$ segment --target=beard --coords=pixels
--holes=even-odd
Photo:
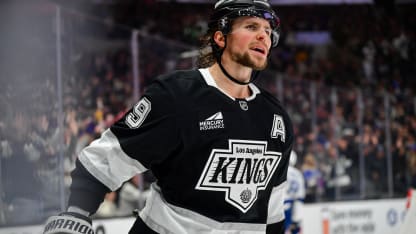
[[[232,55],[232,59],[238,63],[244,66],[250,67],[254,70],[263,70],[267,67],[268,63],[268,60],[266,59],[263,61],[257,61],[250,56],[248,52],[246,52],[242,54],[239,53]]]

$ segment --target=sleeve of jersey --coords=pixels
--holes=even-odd
[[[179,144],[180,140],[176,124],[175,115],[175,101],[164,86],[159,81],[151,85],[136,105],[131,109],[118,121],[112,126],[104,132],[100,138],[94,141],[80,153],[79,158],[80,161],[87,171],[108,188],[114,191],[118,188],[126,181],[138,173],[142,173],[151,167],[153,164],[161,162],[173,152]]]
[[[285,139],[284,148],[284,152],[282,152],[282,158],[277,169],[273,188],[270,197],[268,208],[267,229],[270,230],[275,230],[275,232],[266,232],[269,233],[284,233],[276,231],[281,227],[283,231],[285,215],[284,217],[284,196],[286,191],[287,181],[286,183],[289,163],[290,153],[292,149],[294,141],[293,129],[292,124],[288,116],[285,121],[286,129],[286,134],[287,138]]]

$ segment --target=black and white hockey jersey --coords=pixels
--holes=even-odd
[[[91,203],[91,196],[98,196],[100,184],[111,190],[116,190],[127,180],[137,173],[150,169],[158,181],[151,186],[151,194],[144,209],[140,213],[140,217],[147,226],[159,233],[266,233],[266,228],[284,220],[283,197],[290,153],[294,139],[292,125],[288,115],[279,102],[271,95],[253,84],[249,85],[252,95],[244,99],[237,99],[229,96],[218,87],[207,69],[179,71],[161,77],[148,87],[140,101],[121,119],[80,153],[77,169],[73,173],[72,193],[69,204],[94,212],[98,205],[97,201]]]

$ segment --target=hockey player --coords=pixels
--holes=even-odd
[[[302,208],[305,197],[305,183],[304,179],[303,174],[300,170],[295,167],[297,160],[297,155],[295,151],[292,151],[290,155],[290,161],[288,170],[287,181],[287,187],[285,196],[284,200],[285,218],[285,229],[287,234],[299,234],[301,227],[300,225],[302,220],[300,209]]]
[[[294,139],[292,125],[284,108],[275,97],[252,83],[258,72],[266,67],[271,48],[278,43],[279,19],[266,0],[220,0],[215,5],[202,53],[200,69],[176,72],[162,76],[149,86],[137,104],[120,120],[112,126],[80,153],[72,177],[71,191],[67,212],[50,218],[45,227],[45,233],[80,233],[80,229],[85,227],[82,233],[92,233],[90,215],[96,211],[105,194],[120,187],[122,183],[138,173],[151,170],[158,181],[151,186],[150,195],[129,233],[134,234],[165,233],[190,234],[221,233],[241,233],[250,234],[271,233],[276,234],[283,233],[284,223],[283,196],[290,153]]]

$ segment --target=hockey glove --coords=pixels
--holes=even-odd
[[[299,223],[295,222],[294,222],[291,224],[290,225],[288,229],[290,234],[299,234],[301,230]]]
[[[90,218],[80,214],[73,212],[64,212],[56,216],[52,216],[47,220],[43,234],[94,234],[94,230],[92,228],[92,222]]]

